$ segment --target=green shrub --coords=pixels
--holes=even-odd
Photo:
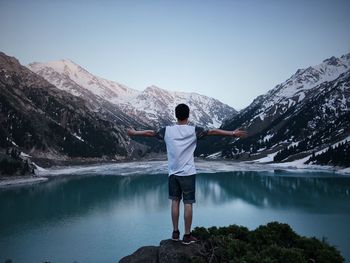
[[[249,238],[251,243],[255,245],[256,248],[260,248],[269,245],[273,245],[275,244],[279,246],[288,248],[294,246],[298,238],[298,236],[291,228],[288,224],[281,224],[277,222],[272,222],[264,226],[259,226],[256,230],[252,231]]]
[[[303,262],[307,262],[307,258],[304,258],[303,252],[301,249],[297,248],[287,248],[281,247],[277,245],[271,245],[262,250],[259,254],[260,262],[267,262],[265,263],[272,262],[294,263]]]
[[[208,256],[207,261],[216,262],[245,263],[276,263],[280,262],[287,263],[306,263],[312,260],[319,263],[339,263],[344,262],[344,259],[336,248],[323,241],[313,238],[302,237],[295,233],[289,225],[276,222],[272,222],[261,226],[251,232],[247,228],[235,225],[231,225],[227,227],[211,227],[207,229],[202,227],[198,227],[193,230],[194,235],[198,237],[202,242]]]

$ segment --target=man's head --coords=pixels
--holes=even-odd
[[[182,121],[188,118],[189,116],[189,107],[185,104],[180,104],[176,106],[175,111],[176,118],[181,121]]]

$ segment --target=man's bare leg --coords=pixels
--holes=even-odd
[[[190,234],[192,222],[192,215],[193,213],[192,204],[184,204],[184,213],[185,229],[185,234]]]
[[[178,230],[179,214],[179,209],[180,201],[178,200],[172,200],[171,211],[172,220],[173,226],[173,230],[176,231]]]

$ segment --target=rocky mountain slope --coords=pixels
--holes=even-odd
[[[113,106],[108,112],[108,106],[101,112],[93,102],[85,100],[58,89],[43,78],[22,65],[14,58],[0,52],[0,149],[15,146],[35,157],[58,159],[73,157],[107,158],[122,159],[143,147],[131,141],[124,131],[128,126],[143,126],[128,116],[121,110]]]
[[[168,91],[154,86],[149,87],[142,91],[135,90],[124,85],[95,76],[80,66],[69,60],[61,60],[45,63],[41,63],[35,62],[28,65],[29,69],[38,74],[57,87],[79,97],[92,102],[100,108],[111,104],[119,108],[125,113],[132,118],[156,127],[173,123],[175,121],[174,114],[174,109],[177,104],[182,103],[188,104],[191,110],[191,122],[205,127],[219,127],[225,118],[231,117],[237,113],[234,109],[226,105],[215,99],[194,93]]]
[[[233,158],[257,159],[269,155],[270,159],[264,161],[272,161],[274,156],[279,161],[291,161],[315,154],[329,146],[347,138],[350,134],[350,53],[339,58],[333,57],[325,60],[319,65],[305,69],[300,69],[287,80],[265,94],[258,97],[246,108],[230,119],[226,120],[222,127],[224,129],[234,129],[240,127],[246,128],[250,136],[244,140],[230,139],[211,139],[199,150],[199,154],[218,156]],[[277,156],[277,151],[290,151],[282,159]],[[206,152],[208,143],[212,146],[210,152]]]

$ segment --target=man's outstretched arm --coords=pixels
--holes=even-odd
[[[134,129],[129,129],[131,128],[127,129],[127,134],[130,136],[137,136],[154,137],[156,134],[157,133],[153,130],[143,130],[137,131]]]
[[[242,138],[246,137],[248,134],[245,130],[237,129],[233,131],[224,130],[220,129],[209,129],[207,135],[215,135],[228,136],[232,136]]]

